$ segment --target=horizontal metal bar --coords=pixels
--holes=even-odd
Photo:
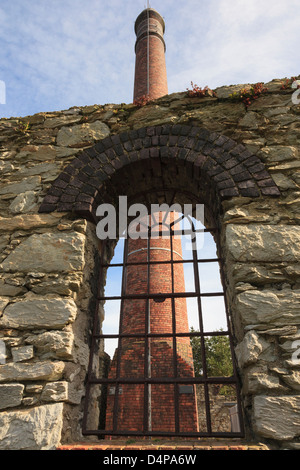
[[[89,384],[120,384],[118,385],[125,384],[137,385],[144,384],[169,384],[173,385],[184,384],[216,384],[220,385],[225,384],[236,384],[236,379],[235,375],[230,377],[210,377],[206,378],[202,377],[178,377],[174,378],[170,377],[155,377],[147,378],[143,377],[123,378],[116,378],[112,379],[104,378],[99,379],[94,377],[89,378],[88,381]]]
[[[186,264],[188,263],[193,264],[195,260],[191,259],[183,259],[179,260],[175,260],[153,261],[143,261],[120,263],[114,263],[108,264],[110,263],[105,263],[101,264],[101,267],[108,267],[106,268],[114,267],[133,266],[146,265],[177,264]],[[223,258],[210,258],[208,259],[198,259],[197,262],[200,263],[204,263],[223,262]]]
[[[158,222],[149,226],[148,230],[144,229],[137,232],[139,234],[139,238],[146,237],[151,239],[165,235],[167,237],[182,236],[199,234],[204,233],[213,233],[219,230],[216,228],[198,228],[200,229],[192,228],[179,228],[173,229],[172,226],[177,225],[180,221],[176,221],[171,225],[166,222]],[[156,226],[167,226],[167,228],[159,229],[153,228]],[[126,232],[126,236],[121,236],[120,239],[125,238],[129,238]],[[144,225],[146,224],[141,223]]]
[[[173,333],[152,333],[118,334],[98,334],[94,335],[94,338],[99,339],[107,339],[130,338],[162,338],[167,337],[165,338],[180,337],[199,337],[208,336],[206,337],[215,336],[229,336],[229,331],[216,331],[212,332],[192,332],[186,333],[182,332],[173,334]]]
[[[202,437],[223,438],[241,438],[245,437],[244,432],[214,432],[210,433],[206,432],[183,432],[175,433],[177,432],[151,431],[142,432],[136,431],[118,431],[114,432],[111,430],[83,430],[82,433],[85,436],[97,435],[100,436],[108,435],[115,436],[135,436],[172,437],[191,437],[198,438]]]
[[[146,294],[137,294],[118,296],[102,296],[98,297],[98,300],[126,300],[143,299],[174,298],[180,298],[203,297],[217,297],[224,296],[224,292],[208,293],[185,292],[181,292],[177,293],[168,293]]]

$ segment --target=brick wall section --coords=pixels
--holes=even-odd
[[[271,450],[266,445],[262,444],[257,445],[249,443],[231,441],[226,441],[221,444],[217,441],[210,441],[202,444],[200,440],[197,444],[190,443],[189,441],[178,444],[168,441],[163,444],[158,445],[141,443],[129,444],[127,445],[123,443],[117,444],[113,444],[109,441],[102,444],[85,444],[63,445],[58,447],[57,450],[63,451],[78,450],[112,451],[120,451],[118,450],[131,451],[141,450],[148,451],[188,451],[186,452],[207,450],[220,451],[230,450],[241,451],[253,450],[255,451],[262,450],[266,451]]]
[[[149,377],[156,378],[194,377],[192,350],[189,337],[176,337],[176,352],[172,338],[149,338],[149,358],[150,368]],[[171,299],[166,299],[162,302],[157,302],[153,299],[149,300],[150,324],[149,329],[151,333],[160,334],[168,334],[173,332],[174,326],[176,333],[189,333],[186,299],[181,298],[174,301],[174,312]],[[118,430],[143,432],[144,419],[144,385],[134,384],[122,384],[118,400]],[[161,432],[175,432],[175,405],[174,384],[157,383],[151,385],[151,430]],[[147,364],[145,368],[145,338],[133,339],[124,337],[121,344],[120,371],[121,378],[143,378],[148,369]],[[178,292],[185,292],[183,264],[174,264],[173,290],[171,264],[150,265],[149,293],[154,294]],[[146,312],[148,299],[124,300],[121,331],[124,335],[134,333],[145,334],[147,326]],[[178,402],[180,432],[198,432],[198,425],[196,399],[195,391],[193,386],[193,393],[181,394]],[[148,289],[148,274],[147,265],[127,267],[126,280],[126,294],[146,294]],[[157,239],[150,239],[150,261],[171,261],[171,243],[169,237],[161,237]],[[148,249],[148,241],[141,239],[136,240],[128,239],[128,262],[147,262]],[[108,396],[106,420],[106,430],[112,429],[115,396],[112,389]],[[172,237],[173,260],[182,260],[181,239]],[[117,355],[115,354],[109,375],[111,379],[116,378]],[[174,357],[175,353],[177,358],[177,365],[174,369]],[[175,316],[175,325],[173,325],[173,312]]]
[[[135,72],[134,93],[134,100],[137,100],[144,96],[148,95],[151,100],[156,99],[168,94],[167,76],[165,56],[165,43],[163,38],[165,27],[162,17],[153,9],[148,9],[143,11],[136,21],[135,28],[137,39],[135,48],[136,56]],[[148,28],[148,14],[149,16],[149,31]],[[148,54],[148,45],[149,47],[149,57]]]
[[[220,201],[236,196],[252,197],[267,196],[279,196],[280,192],[261,159],[250,151],[243,145],[226,136],[195,126],[174,124],[145,127],[105,138],[92,147],[83,151],[75,157],[71,163],[67,165],[49,190],[40,207],[39,212],[43,213],[56,211],[67,212],[74,212],[79,216],[95,221],[95,210],[102,201],[101,194],[107,182],[122,169],[131,164],[140,162],[145,168],[148,161],[154,166],[164,162],[168,163],[168,172],[175,168],[184,165],[186,169],[190,171],[190,186],[193,180],[199,181],[199,191],[209,183],[212,188],[215,200]],[[171,176],[176,182],[176,174]]]

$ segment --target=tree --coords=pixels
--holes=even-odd
[[[228,335],[217,335],[204,338],[205,343],[206,365],[208,377],[229,377],[233,375],[233,367],[231,351],[229,339]],[[202,355],[201,336],[191,336],[191,344],[193,353],[194,369],[195,376],[198,377],[203,375],[203,362]],[[228,385],[217,384],[212,385],[212,389],[216,395],[218,394],[230,397],[235,397],[235,387]],[[192,333],[199,332],[191,328],[191,329]],[[222,333],[222,329],[217,331]]]
[[[229,340],[229,337],[225,335],[215,335],[217,336],[206,337],[204,338],[205,344],[207,375],[210,377],[229,377],[233,375],[233,369],[231,352]],[[191,336],[191,343],[193,354],[195,376],[199,376],[203,375],[203,362],[202,357],[201,336]],[[191,328],[191,333],[197,333],[198,331]],[[218,332],[222,332],[222,330],[217,330]]]

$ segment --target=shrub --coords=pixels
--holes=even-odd
[[[206,87],[202,89],[197,85],[192,82],[191,83],[192,89],[188,89],[187,87],[187,93],[188,97],[194,98],[195,97],[204,97],[208,96],[215,97],[216,95],[216,93],[206,86]]]
[[[239,91],[232,94],[229,97],[234,100],[241,101],[243,102],[246,108],[246,109],[256,100],[263,94],[267,92],[268,90],[264,85],[263,83],[258,83],[253,85],[249,88],[244,88]]]
[[[134,100],[133,104],[138,107],[142,107],[146,105],[151,101],[149,95],[143,95],[143,96],[135,100]]]

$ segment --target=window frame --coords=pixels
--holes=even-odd
[[[172,239],[176,232],[172,227],[176,222],[171,223],[170,235],[171,259],[167,261],[151,261],[149,237],[147,245],[148,261],[134,262],[129,262],[127,258],[128,240],[125,236],[125,243],[122,263],[105,263],[106,242],[102,246],[101,263],[99,277],[99,293],[95,313],[87,378],[82,432],[84,436],[95,435],[99,437],[112,436],[169,437],[244,438],[244,429],[239,380],[235,360],[233,344],[233,338],[230,326],[224,280],[224,265],[222,257],[204,259],[198,258],[196,250],[193,248],[193,258],[189,260],[173,260]],[[145,333],[123,334],[120,328],[118,334],[100,334],[98,311],[101,304],[107,300],[120,300],[120,324],[122,326],[123,300],[143,299],[147,300],[154,299],[158,301],[170,297],[172,305],[172,333],[154,333],[148,332],[146,326],[149,320],[149,302],[146,302],[145,327]],[[240,426],[240,431],[222,432],[213,431],[210,407],[209,386],[214,385],[231,385],[236,386],[237,408]],[[200,385],[204,386],[206,421],[206,432],[180,432],[179,411],[179,388],[186,385]],[[151,431],[148,420],[149,410],[148,394],[150,384],[169,384],[174,386],[175,420],[175,431]],[[118,404],[121,386],[127,384],[144,384],[144,408],[143,431],[122,430],[118,429]],[[113,429],[88,429],[89,402],[91,395],[91,388],[96,385],[115,387],[115,393],[113,423]],[[229,377],[209,377],[207,371],[205,337],[224,336],[229,338],[233,370],[233,375]],[[176,339],[183,336],[200,338],[202,358],[203,377],[178,377],[177,368]],[[173,357],[174,377],[149,377],[147,360],[149,349],[149,339],[158,338],[171,338],[173,345]],[[126,378],[120,376],[120,369],[123,338],[130,338],[143,339],[145,343],[145,354],[144,373],[143,377]],[[93,371],[93,359],[97,342],[107,339],[118,339],[117,364],[116,378],[101,377],[95,377]],[[180,297],[187,298],[192,297],[197,299],[200,331],[195,332],[177,333],[175,323],[175,299]],[[201,298],[222,296],[224,300],[228,330],[204,332]],[[202,293],[200,287],[199,263],[219,262],[221,278],[223,288],[222,292]],[[151,294],[149,289],[150,281],[150,266],[156,264],[170,264],[172,276],[172,292]],[[126,267],[136,265],[147,265],[147,293],[126,295],[125,288]],[[193,263],[195,292],[174,292],[174,267],[176,263]],[[122,290],[119,296],[104,296],[103,291],[104,272],[110,267],[122,267]],[[220,251],[219,230],[215,227],[196,229],[192,220],[190,218],[190,234],[195,234],[200,231],[214,234],[218,251]],[[163,230],[159,230],[159,235],[163,234]]]

